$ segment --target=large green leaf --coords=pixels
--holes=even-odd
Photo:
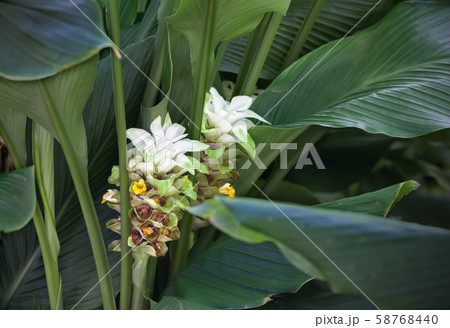
[[[368,193],[331,202],[316,205],[317,207],[329,209],[335,209],[345,211],[363,213],[385,217],[397,202],[401,200],[403,196],[407,195],[411,191],[416,190],[420,185],[414,181],[407,181],[383,189]]]
[[[448,88],[450,81],[449,69],[450,45],[447,41],[450,36],[450,5],[433,3],[401,3],[377,24],[365,31],[351,37],[325,45],[303,57],[282,73],[255,101],[252,108],[276,126],[291,127],[301,127],[316,124],[331,127],[355,127],[373,133],[381,133],[398,137],[413,137],[450,127],[449,97]]]
[[[102,14],[97,1],[93,0],[72,0],[68,1],[50,0],[18,0],[12,1],[0,0],[0,7],[0,53],[0,76],[16,80],[25,80],[36,79],[52,75],[57,72],[81,62],[90,57],[101,49],[111,44],[107,37],[103,34],[103,25]]]
[[[382,0],[379,4],[379,0],[328,0],[324,4],[306,41],[301,54],[303,55],[331,41],[341,38],[354,27],[353,32],[357,31],[380,18],[391,6],[394,1],[390,0]],[[303,22],[310,6],[314,2],[311,0],[292,0],[289,8],[279,27],[260,76],[260,78],[274,80],[280,72],[281,67],[299,28]],[[248,35],[243,37],[230,41],[219,70],[238,74],[248,41]],[[356,26],[355,25],[361,18],[373,9],[367,17]]]
[[[309,125],[319,125],[337,128],[351,127],[398,137],[410,137],[424,134],[450,126],[449,110],[447,105],[450,100],[448,92],[450,47],[444,40],[450,35],[449,23],[446,18],[450,10],[450,5],[431,3],[401,3],[379,23],[358,35],[320,47],[299,60],[281,74],[255,101],[252,108],[271,122],[272,126],[257,126],[249,130],[256,144],[263,142],[292,142]],[[244,195],[263,172],[253,165],[250,169],[242,172],[238,191]],[[276,157],[278,151],[265,147],[260,156],[267,167]],[[330,178],[327,170],[312,172],[323,178],[324,185],[333,186],[326,183]],[[306,175],[306,181],[312,175],[300,173],[300,181]],[[307,186],[312,189],[314,181]],[[346,175],[353,171],[347,170]]]
[[[184,301],[207,305],[214,308],[242,308],[253,307],[266,302],[269,296],[287,291],[286,286],[300,287],[301,284],[310,279],[307,275],[296,270],[292,270],[282,255],[268,243],[258,244],[249,244],[229,238],[222,238],[189,264],[186,269],[178,275],[166,294],[176,296]],[[317,205],[315,206],[385,216],[387,212],[403,196],[418,187],[417,182],[408,181],[374,192],[338,201]],[[336,298],[332,296],[332,300],[324,299],[324,303],[332,301]],[[179,304],[171,302],[171,306],[177,308]],[[279,279],[278,273],[284,278]],[[241,272],[245,271],[244,277]],[[166,309],[170,306],[165,304]]]
[[[450,286],[448,279],[450,268],[447,264],[447,255],[450,250],[450,231],[391,220],[386,220],[368,215],[279,203],[275,204],[268,201],[241,198],[235,199],[218,197],[191,209],[191,212],[208,220],[215,226],[235,238],[249,242],[257,242],[270,241],[276,244],[289,261],[299,269],[307,272],[327,281],[335,292],[342,293],[364,294],[379,308],[391,309],[398,308],[402,309],[449,308],[450,304],[448,297]]]
[[[71,178],[61,150],[58,145],[55,149],[55,174],[58,178],[55,191],[58,235],[60,239],[61,247],[59,266],[62,277],[65,308],[72,308],[98,281],[93,258],[87,255],[91,254],[88,236]],[[107,182],[111,167],[117,163],[117,154],[110,57],[100,60],[97,66],[97,74],[92,93],[84,110],[84,115],[89,153],[89,181],[106,245],[118,236],[105,228],[106,222],[118,214],[100,203],[102,196],[106,189],[112,187]],[[0,298],[11,295],[9,308],[35,309],[33,299],[34,295],[42,306],[48,307],[48,299],[44,271],[33,226],[27,226],[24,230],[5,235],[0,246],[0,271],[1,275]],[[147,79],[125,58],[123,64],[124,88],[126,102],[128,127],[136,124],[141,98]],[[153,42],[154,38],[150,37],[123,49],[130,59],[143,71],[149,71],[149,59],[152,54]],[[75,309],[94,309],[102,305],[99,287],[97,285]],[[111,267],[119,261],[121,255],[111,251],[108,255]],[[111,272],[114,284],[117,290],[120,272],[116,269]],[[19,262],[14,261],[19,258]]]
[[[6,173],[0,174],[0,232],[11,232],[22,228],[31,220],[36,204],[36,199],[34,177],[34,167],[29,167]]]
[[[57,140],[61,141],[61,133],[65,133],[70,146],[72,150],[76,150],[75,155],[79,163],[83,169],[87,169],[87,148],[85,132],[82,116],[83,107],[92,89],[92,85],[95,79],[98,56],[94,57],[83,63],[61,73],[53,77],[37,81],[20,82],[12,81],[0,78],[0,113],[4,110],[17,110],[35,120],[46,129],[50,131]],[[46,98],[50,98],[54,106],[49,106]]]
[[[286,292],[294,292],[312,278],[293,267],[271,243],[255,244],[250,244],[227,237],[222,237],[208,249],[193,260],[188,265],[175,279],[164,294],[176,296],[186,301],[206,305],[213,308],[239,309],[259,306],[268,302],[271,295]]]

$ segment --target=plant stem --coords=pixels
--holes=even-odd
[[[65,129],[57,113],[55,106],[47,88],[42,80],[37,80],[38,84],[55,128],[69,168],[77,193],[85,221],[93,252],[98,274],[104,309],[115,309],[115,301],[111,277],[109,273],[109,266],[101,230],[93,200],[89,189],[87,169],[82,166],[78,158],[77,154]]]
[[[172,281],[175,276],[184,269],[186,265],[188,257],[191,237],[192,215],[188,213],[186,213],[183,219],[180,223],[180,228],[181,238],[174,245],[173,261],[172,262],[169,275],[169,281]]]
[[[143,289],[142,290],[135,284],[133,284],[132,310],[137,310],[148,309],[150,306],[150,301],[146,298],[151,298],[153,293],[156,273],[157,262],[157,258],[149,256],[147,258],[140,261],[146,261],[146,264],[140,267],[141,271],[137,275],[144,278],[142,282]],[[144,293],[148,294],[145,297]]]
[[[307,143],[314,143],[318,141],[326,132],[326,128],[319,126],[311,126],[300,135],[295,141],[297,145],[297,150],[292,150],[292,154],[288,156],[287,167],[286,169],[282,169],[279,167],[274,167],[271,172],[264,187],[264,193],[269,196],[275,191],[279,184],[290,171],[296,164],[303,150],[303,146]]]
[[[45,223],[38,205],[36,205],[35,211],[33,216],[33,220],[41,249],[42,256],[44,264],[45,272],[50,303],[50,307],[52,310],[57,309],[63,309],[62,289],[60,291],[60,276],[58,267],[58,263],[52,255],[51,246],[47,236],[47,229]]]
[[[286,56],[283,64],[280,71],[282,71],[288,67],[298,59],[300,55],[301,51],[312,28],[320,12],[320,11],[326,0],[315,0],[311,6],[291,46]]]
[[[251,96],[254,90],[261,72],[280,23],[282,19],[283,15],[279,13],[271,12],[273,13],[266,13],[258,26],[251,34],[241,68],[235,86],[233,95],[246,95]]]
[[[131,309],[134,310],[141,310],[148,306],[147,300],[145,299],[144,294],[145,289],[146,285],[147,267],[150,256],[146,255],[144,257],[139,259],[137,258],[134,259],[134,263],[133,274],[134,274],[133,291]]]
[[[124,97],[121,60],[116,55],[112,48],[111,54],[114,96],[115,106],[116,126],[119,157],[120,179],[121,236],[121,274],[120,297],[120,309],[130,309],[132,286],[132,267],[133,259],[130,253],[130,248],[128,245],[128,238],[131,232],[130,220],[128,214],[130,206],[129,201],[129,178],[127,170],[127,148],[126,125],[126,117]],[[119,15],[120,9],[119,0],[110,0],[109,3],[110,32],[112,41],[120,48],[120,28]]]
[[[131,308],[133,310],[142,310],[146,308],[148,304],[148,303],[143,294],[145,292],[144,291],[139,289],[136,285],[133,285],[133,290]]]

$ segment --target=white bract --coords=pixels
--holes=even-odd
[[[209,93],[206,97],[202,126],[202,133],[204,137],[204,141],[210,143],[214,142],[223,144],[226,146],[236,143],[241,144],[246,150],[250,144],[254,146],[253,141],[248,133],[248,129],[255,125],[247,118],[253,118],[265,123],[269,123],[263,118],[249,109],[252,103],[252,98],[247,96],[237,96],[231,99],[231,102],[225,101],[216,90],[215,88],[211,88]]]
[[[209,146],[197,141],[186,139],[185,128],[179,124],[171,122],[169,114],[167,114],[164,124],[162,124],[160,115],[150,124],[150,133],[142,129],[132,128],[127,130],[127,136],[131,141],[134,146],[129,152],[129,159],[128,169],[132,171],[140,170],[149,178],[156,176],[163,178],[177,177],[187,172],[194,174],[195,169],[203,170],[199,161],[184,154],[188,152],[197,152],[205,150]]]

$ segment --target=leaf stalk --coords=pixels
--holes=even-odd
[[[117,57],[111,48],[111,58],[113,81],[113,88],[115,109],[117,140],[119,156],[120,180],[121,220],[121,273],[120,296],[120,309],[130,309],[132,290],[132,267],[133,259],[130,253],[130,246],[128,246],[128,238],[131,233],[131,228],[129,216],[129,211],[130,205],[129,201],[130,197],[129,192],[129,178],[127,170],[127,148],[126,125],[126,115],[123,86],[122,67],[121,60]],[[120,48],[120,22],[119,18],[120,8],[119,0],[109,0],[109,27],[112,41]]]

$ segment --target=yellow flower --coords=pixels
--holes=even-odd
[[[132,188],[134,193],[138,195],[143,193],[147,190],[145,182],[143,179],[141,179],[137,182],[134,182],[133,186]]]
[[[149,235],[153,234],[153,232],[154,232],[152,228],[148,227],[146,229],[145,227],[142,231],[146,236]]]
[[[166,229],[162,229],[161,234],[164,235],[168,235],[168,230]]]
[[[228,183],[227,183],[218,189],[221,195],[226,195],[230,197],[234,197],[235,195],[235,189]]]

